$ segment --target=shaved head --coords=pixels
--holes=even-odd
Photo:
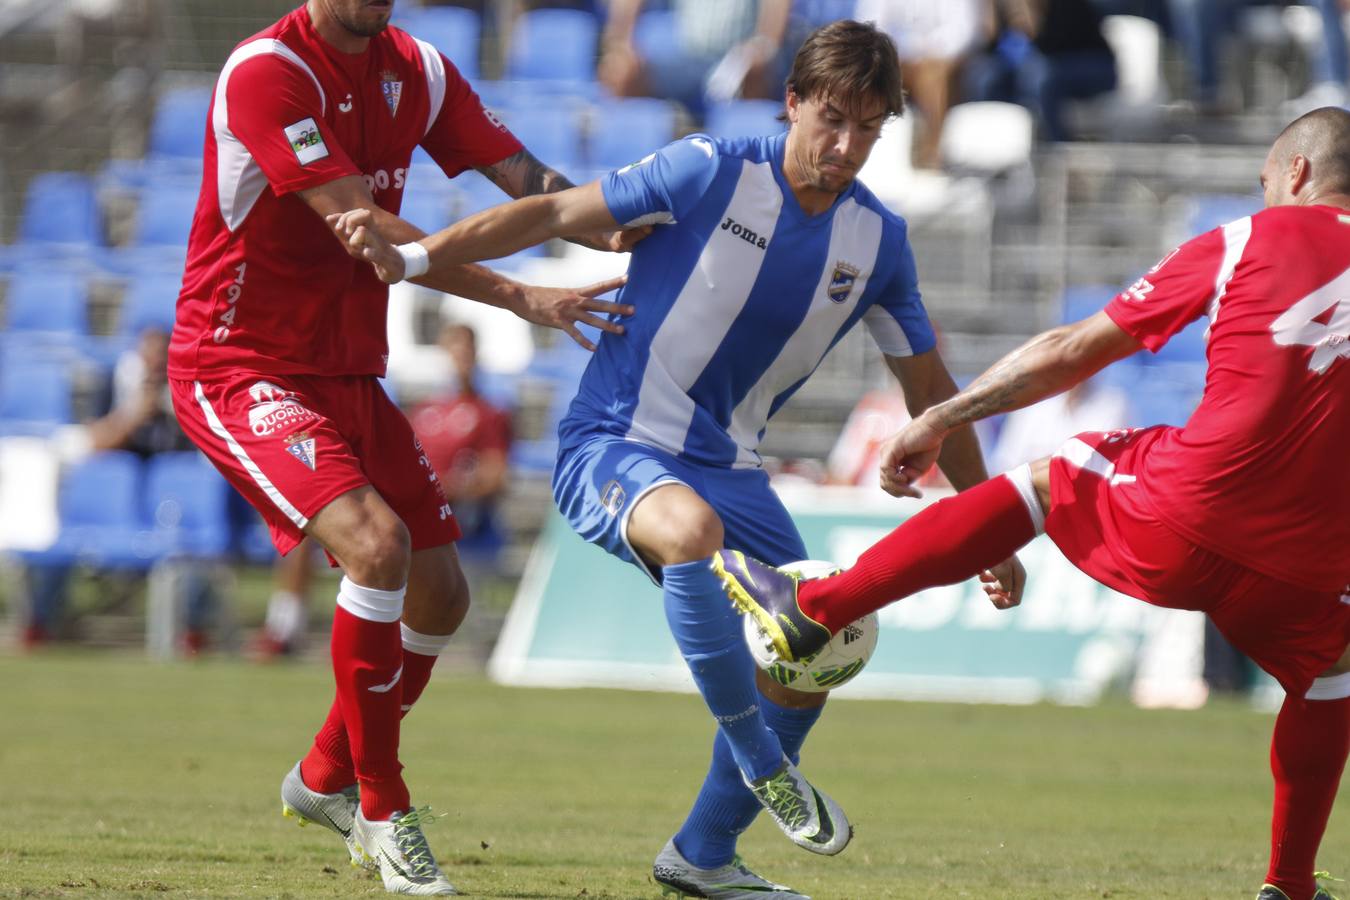
[[[1350,111],[1337,107],[1324,107],[1303,115],[1288,125],[1275,140],[1262,171],[1262,181],[1266,194],[1267,206],[1316,203],[1322,197],[1334,194],[1350,194]]]

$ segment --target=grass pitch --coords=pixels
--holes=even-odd
[[[763,816],[742,840],[741,851],[756,870],[818,898],[1251,898],[1263,875],[1267,849],[1269,715],[1222,703],[1195,713],[1145,712],[1117,703],[1094,708],[964,706],[856,701],[833,703],[808,746],[803,769],[844,804],[856,826],[855,842],[838,858],[817,858],[791,846]],[[0,897],[381,897],[379,881],[349,867],[339,840],[317,827],[301,829],[279,815],[279,780],[307,746],[331,695],[328,670],[318,666],[261,667],[233,661],[159,665],[117,653],[0,658]],[[414,800],[445,814],[427,833],[453,882],[468,896],[500,898],[656,898],[650,862],[681,820],[705,772],[711,723],[696,697],[629,692],[516,690],[472,678],[437,677],[407,724],[403,747]],[[1334,816],[1319,864],[1350,873],[1350,826]]]

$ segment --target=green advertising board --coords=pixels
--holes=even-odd
[[[1093,703],[1106,688],[1131,676],[1143,644],[1171,613],[1108,590],[1074,568],[1048,539],[1039,536],[1019,554],[1029,573],[1023,605],[1007,612],[994,609],[976,581],[930,590],[891,605],[880,613],[880,635],[876,653],[862,675],[837,692],[840,696],[1026,703],[1045,701]],[[642,573],[583,541],[555,514],[539,540],[491,661],[490,672],[497,681],[518,685],[566,687],[588,686],[659,690],[693,690],[693,686],[667,628],[659,589]],[[895,500],[857,489],[780,490],[813,558],[849,564],[870,544],[923,506],[922,501]]]

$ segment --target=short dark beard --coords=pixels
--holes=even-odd
[[[388,18],[376,25],[370,26],[363,28],[351,22],[345,20],[330,8],[330,12],[337,23],[354,35],[365,38],[373,38],[383,32],[388,27]]]

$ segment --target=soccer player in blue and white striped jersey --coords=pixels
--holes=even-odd
[[[887,118],[903,112],[903,92],[894,45],[871,25],[841,20],[817,30],[800,47],[786,88],[786,133],[736,141],[693,135],[588,185],[490,209],[414,244],[392,247],[369,228],[369,216],[353,210],[334,221],[388,282],[407,276],[434,289],[450,264],[500,257],[557,236],[650,225],[652,234],[635,247],[621,300],[634,308],[622,336],[604,334],[560,429],[560,452],[552,486],[559,508],[581,536],[642,569],[663,588],[667,621],[718,726],[710,771],[689,818],[658,857],[653,876],[663,884],[710,897],[800,897],[733,863],[736,839],[763,805],[794,842],[816,853],[838,853],[852,832],[838,805],[807,783],[794,764],[805,736],[820,714],[823,696],[790,691],[758,673],[741,636],[743,631],[708,563],[724,545],[778,565],[807,556],[793,522],[771,489],[756,449],[770,418],[814,370],[827,351],[860,320],[868,327],[914,414],[956,393],[922,303],[905,223],[855,180]],[[958,489],[986,478],[976,437],[968,428],[945,443],[940,466]],[[1006,579],[1024,577],[1014,559],[1001,565]]]

